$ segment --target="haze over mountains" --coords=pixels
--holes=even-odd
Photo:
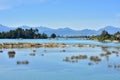
[[[102,28],[98,30],[85,29],[81,30],[74,30],[67,27],[65,28],[52,29],[52,28],[45,27],[39,26],[41,27],[33,27],[25,26],[21,26],[18,28],[26,29],[33,28],[33,29],[37,28],[39,31],[39,33],[47,33],[45,34],[49,35],[53,33],[57,34],[58,35],[69,35],[73,36],[82,35],[98,35],[99,34],[104,30],[108,31],[110,34],[114,34],[115,32],[120,31],[120,28],[115,27],[111,26],[109,26]],[[0,32],[4,32],[3,31],[5,32],[16,29],[17,28],[19,27],[14,27],[16,28],[5,26],[0,24]]]

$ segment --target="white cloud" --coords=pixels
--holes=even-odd
[[[42,3],[48,1],[46,0],[0,0],[0,10],[10,9],[11,8],[22,5],[23,4],[29,4]]]

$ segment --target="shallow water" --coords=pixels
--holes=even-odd
[[[120,43],[110,42],[101,42],[90,40],[83,40],[80,38],[59,38],[57,39],[0,39],[0,43],[11,42],[24,42],[37,43],[47,43],[51,42],[55,43],[59,43],[72,44],[92,44],[99,45],[112,46],[120,46]]]
[[[118,52],[118,55],[112,53],[109,57],[102,57],[99,55],[104,52],[105,52],[103,48],[99,47],[66,47],[64,48],[41,48],[15,49],[2,49],[3,51],[4,52],[0,53],[0,80],[119,80],[120,78],[119,73],[120,75],[120,68],[114,66],[116,65],[120,65],[120,56]],[[87,55],[87,59],[80,59],[76,61],[72,62],[67,62],[63,60],[67,57],[81,55],[85,54]],[[91,41],[87,40],[89,41],[85,40],[85,41],[77,39],[78,40],[74,39],[72,40],[68,40],[68,44],[69,43],[71,42],[71,44],[76,43],[87,43]],[[90,56],[94,56],[99,56],[101,59],[102,60],[98,62],[94,62],[90,60]],[[45,40],[22,40],[20,41],[27,42],[32,42],[30,41],[37,42],[50,42],[55,40],[49,40],[51,41]],[[113,43],[108,43],[94,42],[93,40],[93,44],[97,43],[105,45],[118,46],[119,46],[119,44]],[[111,52],[113,51],[117,51],[120,52],[120,49],[118,48],[113,48],[115,47],[109,48],[108,46],[107,50]],[[7,53],[12,50],[13,50],[17,53],[12,57]],[[30,62],[27,64],[17,64],[17,61],[26,61],[26,60]],[[13,42],[15,40],[5,40],[2,42],[8,42],[12,41]],[[35,55],[30,55],[30,53],[35,53]],[[63,41],[61,40],[62,43],[67,41],[63,40]],[[90,61],[92,64],[93,65],[89,65]],[[107,66],[109,65],[112,65],[112,67]],[[56,40],[54,41],[59,41],[60,43],[60,40]],[[62,52],[62,50],[65,50],[65,52]],[[17,42],[19,41],[17,40],[16,40]],[[32,51],[35,50],[34,52]]]

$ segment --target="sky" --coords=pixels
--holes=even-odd
[[[67,27],[78,30],[83,29],[98,29],[102,28],[106,26],[111,26],[120,27],[120,0],[0,0],[0,24],[7,26],[14,27],[25,25],[33,27],[45,26],[51,28],[62,28]]]

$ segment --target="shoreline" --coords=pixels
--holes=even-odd
[[[82,43],[76,44],[71,44],[59,43],[55,43],[51,42],[47,43],[34,43],[30,42],[32,43],[24,42],[13,42],[15,43],[11,42],[6,42],[8,43],[0,43],[0,49],[4,49],[15,48],[43,48],[41,47],[50,48],[56,48],[63,47],[61,48],[68,47],[93,47],[91,48],[98,47],[113,47],[120,48],[120,46],[104,45],[100,44],[102,45],[98,44],[80,44]]]

